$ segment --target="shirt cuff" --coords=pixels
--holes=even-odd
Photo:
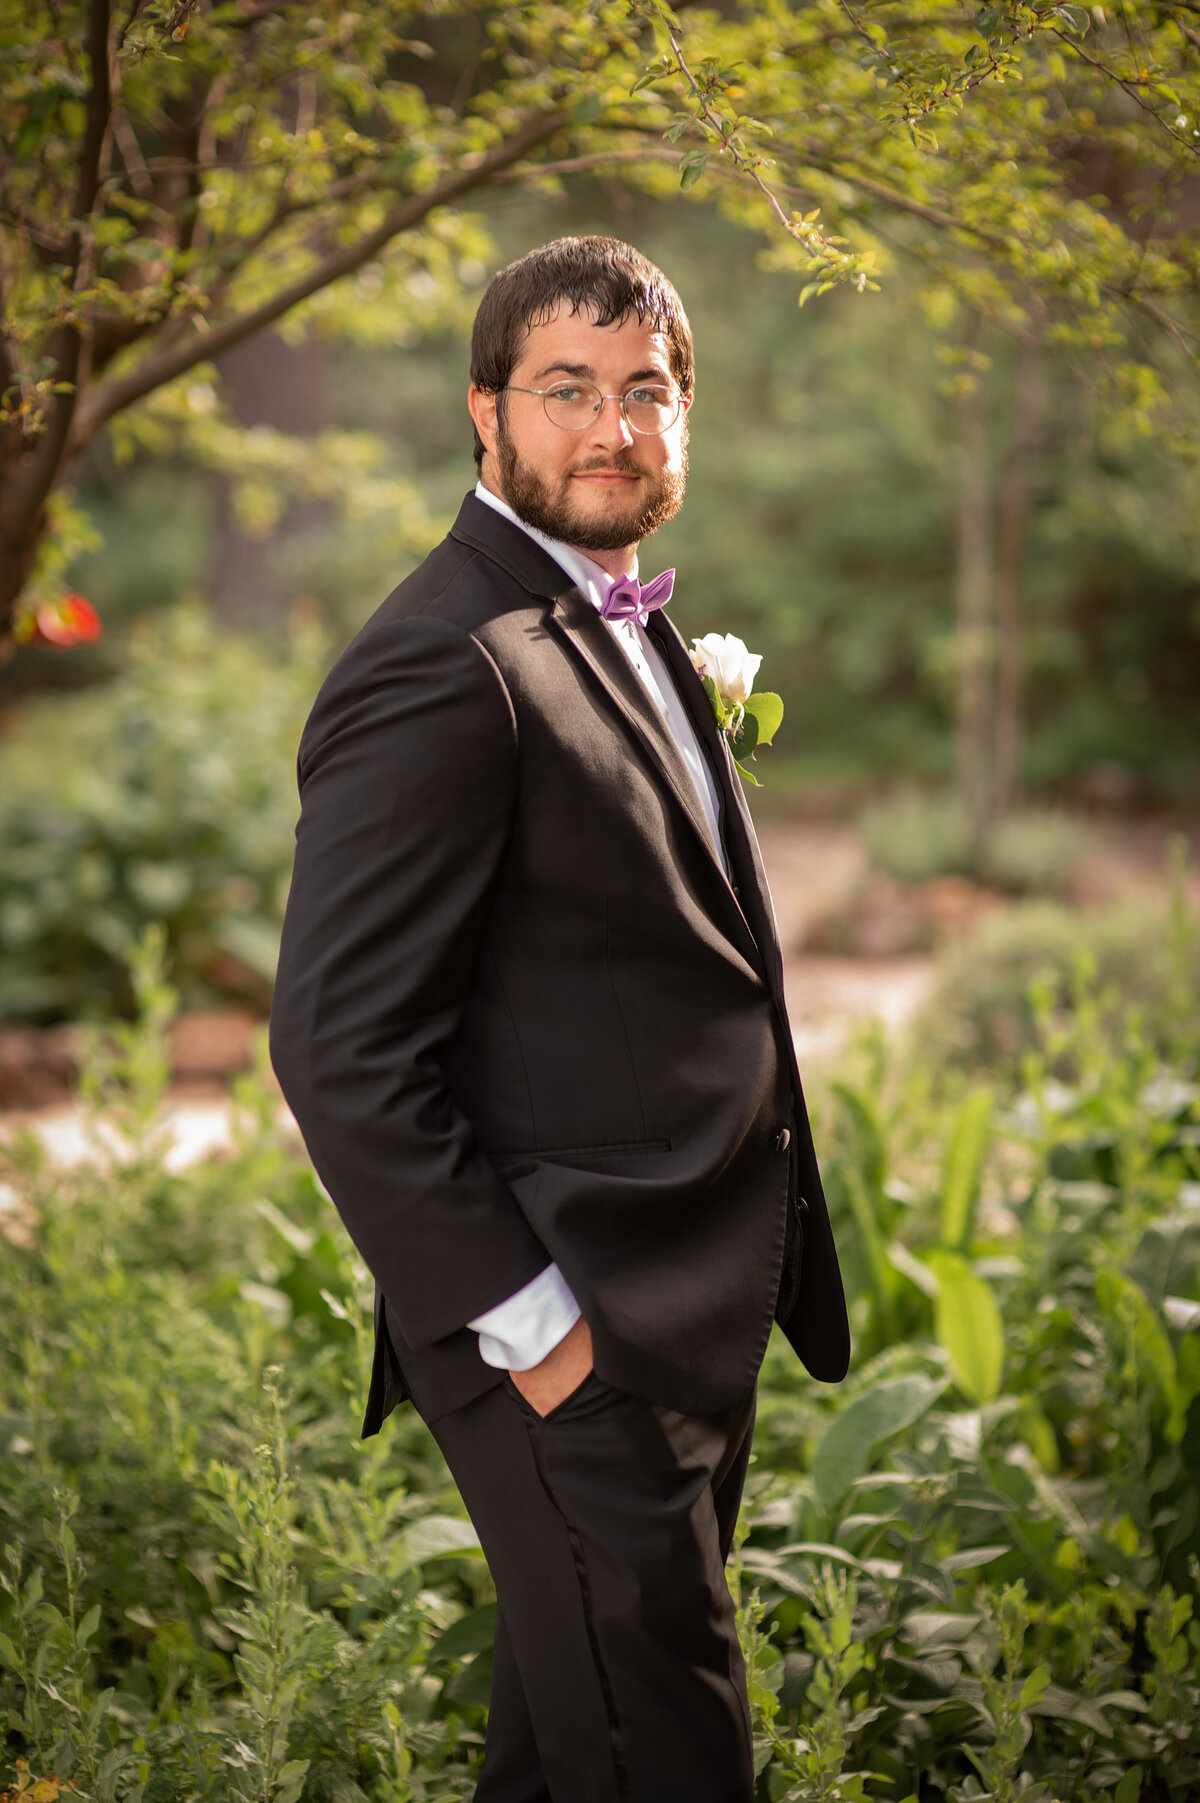
[[[581,1310],[557,1266],[552,1263],[511,1296],[466,1323],[479,1333],[479,1353],[484,1362],[496,1368],[523,1371],[539,1363],[564,1337],[581,1315]]]

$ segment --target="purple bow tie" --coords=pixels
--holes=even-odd
[[[600,609],[601,616],[610,620],[635,619],[639,625],[644,626],[649,613],[665,605],[671,597],[675,572],[671,568],[643,586],[636,578],[628,576],[614,580]]]

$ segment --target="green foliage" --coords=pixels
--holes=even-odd
[[[962,1395],[978,1406],[993,1402],[1000,1393],[1004,1354],[1003,1323],[991,1288],[960,1255],[938,1249],[931,1254],[929,1263],[937,1284],[934,1311],[934,1336],[947,1355],[949,1368]]]
[[[1100,1803],[1140,1796],[1185,1803],[1200,1784],[1200,1508],[1193,1479],[1200,1448],[1200,1052],[1194,1014],[1141,1036],[1107,1033],[1103,1008],[1082,988],[1069,1022],[1044,1013],[1020,1074],[1001,1070],[975,1089],[877,1038],[864,1042],[814,1107],[853,1317],[856,1362],[844,1390],[810,1385],[778,1338],[762,1371],[756,1453],[732,1576],[752,1699],[760,1803],[984,1803],[984,1798]],[[429,1434],[406,1409],[371,1443],[354,1438],[370,1357],[369,1285],[293,1137],[282,1132],[262,1071],[237,1084],[233,1154],[173,1170],[158,1123],[172,993],[163,976],[164,935],[148,934],[133,958],[138,1019],[99,1035],[84,1087],[96,1132],[88,1161],[54,1169],[27,1135],[2,1153],[10,1235],[0,1273],[0,1705],[9,1726],[4,1785],[54,1772],[103,1803],[280,1803],[443,1803],[468,1796],[481,1756],[494,1603],[477,1541]]]
[[[240,433],[206,403],[193,411],[186,395],[199,366],[266,326],[375,339],[454,314],[478,257],[477,225],[460,210],[465,199],[505,180],[545,193],[564,168],[606,166],[649,194],[719,192],[729,215],[774,237],[769,257],[792,276],[801,304],[834,288],[871,291],[899,258],[914,258],[942,321],[962,309],[1065,349],[1100,382],[1128,429],[1195,449],[1185,397],[1196,267],[1174,200],[1200,149],[1192,122],[1200,107],[1191,41],[1172,15],[1130,0],[1119,21],[1083,8],[1003,6],[953,18],[938,6],[876,5],[869,20],[828,0],[807,9],[689,10],[686,27],[659,0],[557,0],[553,5],[384,5],[362,14],[325,0],[302,10],[151,7],[123,20],[102,6],[7,3],[0,13],[5,293],[0,350],[0,465],[4,470],[0,615],[6,627],[22,589],[53,590],[54,556],[37,561],[49,524],[44,507],[80,451],[116,418],[161,392],[175,429],[236,476],[239,503],[252,524],[270,518],[281,473],[303,490],[345,488],[321,456]],[[1122,196],[1092,195],[1099,169]]]
[[[370,1365],[370,1289],[293,1139],[276,1127],[276,1100],[261,1071],[239,1082],[233,1155],[172,1175],[155,1115],[166,1008],[159,941],[139,951],[140,1022],[117,1030],[88,1077],[96,1133],[91,1160],[69,1173],[51,1168],[28,1135],[4,1153],[4,1181],[21,1197],[20,1227],[0,1264],[0,1540],[0,1696],[13,1756],[76,1783],[85,1798],[175,1803],[180,1799],[370,1798],[381,1803],[462,1796],[482,1744],[480,1709],[448,1691],[471,1665],[475,1644],[448,1645],[446,1631],[487,1596],[477,1545],[431,1439],[411,1414],[385,1442],[358,1443],[355,1413]]]
[[[1151,1044],[1170,1056],[1189,1034],[1200,977],[1200,934],[1179,890],[1177,902],[1167,909],[1142,904],[1083,913],[1046,901],[1026,902],[988,915],[969,937],[941,954],[933,996],[918,1026],[927,1052],[933,1059],[976,1070],[1017,1070],[1023,1055],[1044,1036],[1049,1020],[1058,1020],[1069,1033],[1060,1055],[1064,1072],[1070,1074],[1070,1020],[1085,993],[1105,1035],[1146,1034]]]
[[[883,872],[905,882],[919,882],[949,873],[973,876],[1014,892],[1047,892],[1061,887],[1080,857],[1085,839],[1079,825],[1061,810],[1024,807],[1014,809],[997,821],[978,855],[972,849],[961,801],[950,795],[909,790],[873,801],[861,814],[860,825],[874,864]]]
[[[132,638],[127,670],[110,686],[80,697],[43,701],[26,713],[17,736],[0,746],[0,835],[6,847],[0,874],[0,1015],[39,1019],[104,1015],[131,1005],[125,960],[147,922],[162,921],[174,967],[189,1002],[231,987],[261,1001],[269,992],[293,851],[295,747],[327,654],[322,633],[298,626],[282,654],[223,633],[200,610],[184,610],[145,625]]]

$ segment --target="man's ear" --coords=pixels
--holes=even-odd
[[[468,407],[476,429],[487,453],[494,458],[497,452],[498,431],[497,422],[497,396],[482,389],[472,382],[468,391]]]

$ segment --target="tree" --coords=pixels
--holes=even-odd
[[[1192,443],[1172,411],[1179,372],[1195,370],[1194,300],[1200,261],[1180,222],[1195,198],[1200,129],[1200,35],[1186,0],[1123,0],[1119,8],[1008,3],[962,12],[957,0],[881,0],[866,17],[850,0],[760,0],[728,14],[688,9],[685,23],[657,0],[390,1],[358,12],[329,0],[126,0],[0,0],[0,650],[11,645],[33,601],[57,589],[67,555],[70,473],[90,440],[119,421],[133,434],[157,398],[179,431],[202,427],[171,399],[224,349],[284,320],[295,330],[351,329],[364,306],[405,317],[452,305],[479,230],[462,205],[497,181],[544,183],[581,168],[607,169],[643,186],[711,190],[751,226],[776,232],[776,257],[796,266],[802,304],[838,283],[869,290],[900,257],[916,264],[935,311],[967,305],[985,318],[1062,346],[1142,424]]]

